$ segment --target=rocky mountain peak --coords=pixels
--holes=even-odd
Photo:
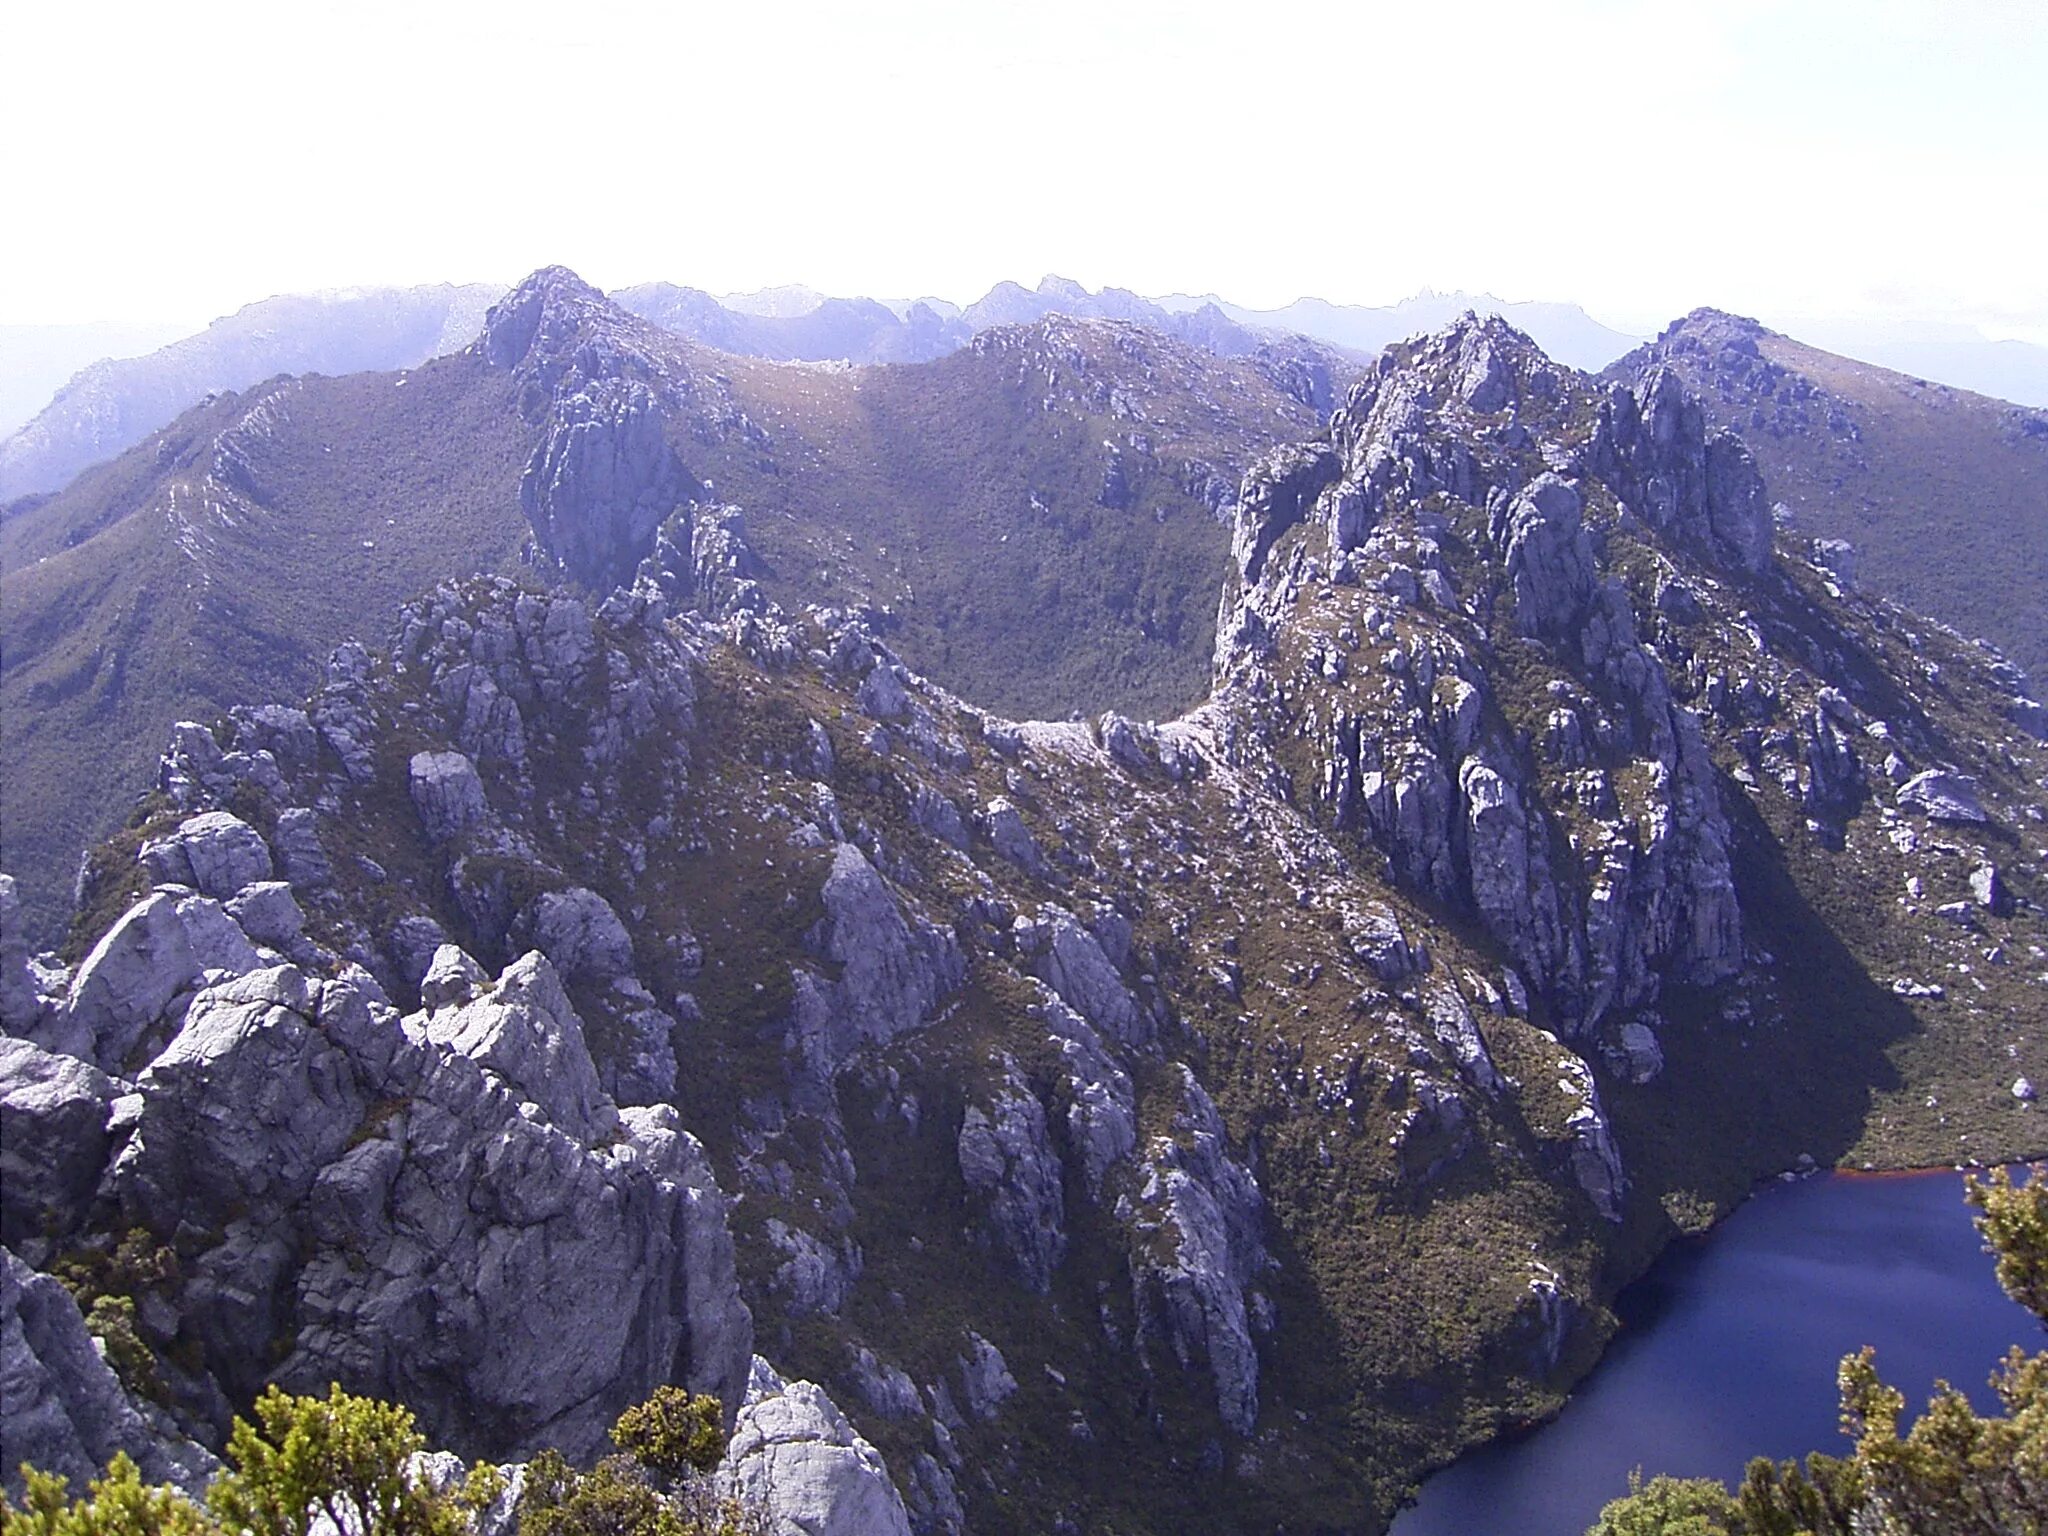
[[[483,333],[474,345],[495,367],[510,368],[525,360],[537,340],[558,345],[565,338],[580,332],[590,319],[613,311],[605,295],[565,266],[551,265],[533,272],[487,312]]]
[[[1671,675],[1661,634],[1671,612],[1700,612],[1677,594],[1769,579],[1774,528],[1760,478],[1739,438],[1709,429],[1702,408],[1674,371],[1651,369],[1634,388],[1603,385],[1550,361],[1528,337],[1496,317],[1469,316],[1388,351],[1333,418],[1328,441],[1282,450],[1253,471],[1240,498],[1234,542],[1238,579],[1219,620],[1218,687],[1264,714],[1246,764],[1316,800],[1333,826],[1385,857],[1396,880],[1421,896],[1472,912],[1533,982],[1569,1035],[1621,1051],[1618,1032],[1671,981],[1712,982],[1741,968],[1743,919],[1730,870],[1731,834],[1697,718],[1678,703],[1690,684]],[[1603,787],[1563,812],[1548,776],[1592,771]],[[1648,791],[1641,799],[1614,793],[1624,780]],[[1643,601],[1668,590],[1664,618]]]

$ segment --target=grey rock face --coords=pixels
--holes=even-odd
[[[482,783],[474,764],[464,753],[443,751],[416,753],[410,762],[409,787],[412,801],[430,837],[439,843],[454,839],[486,823],[490,814]]]
[[[1570,1158],[1573,1175],[1604,1220],[1621,1222],[1627,1182],[1619,1152],[1590,1070],[1581,1059],[1566,1052],[1559,1083],[1581,1101],[1566,1119],[1572,1138]]]
[[[1232,554],[1241,579],[1247,583],[1259,580],[1267,553],[1282,534],[1302,520],[1323,490],[1336,478],[1341,465],[1335,453],[1320,444],[1280,449],[1253,470],[1240,497],[1233,530]]]
[[[695,487],[666,440],[661,403],[652,390],[635,379],[598,377],[555,405],[547,436],[536,449],[521,479],[520,502],[540,544],[575,580],[602,592],[630,580],[638,563],[651,549],[656,528],[680,505],[692,499]]]
[[[1724,431],[1708,435],[1704,412],[1675,372],[1660,366],[1649,371],[1635,392],[1616,385],[1605,400],[1588,454],[1593,467],[1619,491],[1630,506],[1652,526],[1697,544],[1728,569],[1750,573],[1763,570],[1772,556],[1774,526],[1761,477],[1740,439]]]
[[[21,921],[21,912],[13,876],[0,874],[0,1031],[18,1035],[28,1033],[41,1011],[41,1000],[28,964],[28,948]]]
[[[923,1413],[923,1402],[915,1383],[905,1372],[878,1359],[872,1351],[863,1346],[854,1351],[850,1372],[862,1399],[870,1409],[892,1419],[910,1419]]]
[[[849,1243],[834,1248],[801,1228],[793,1228],[776,1217],[764,1224],[769,1241],[784,1257],[775,1274],[773,1284],[789,1316],[837,1315],[845,1304],[861,1272],[859,1251]]]
[[[920,1025],[938,1000],[958,986],[965,973],[965,960],[953,935],[920,918],[909,919],[888,886],[857,846],[839,844],[821,896],[827,914],[815,946],[839,968],[839,980],[828,985],[805,973],[799,981],[795,1025],[806,1058],[821,1078],[829,1079],[857,1045],[884,1042]]]
[[[695,601],[703,612],[722,619],[740,611],[760,608],[767,601],[756,584],[767,569],[747,541],[745,519],[740,507],[699,508],[693,515],[690,542],[690,561]]]
[[[232,1400],[255,1390],[269,1357],[250,1341],[289,1340],[277,1379],[314,1389],[329,1381],[408,1402],[432,1437],[467,1453],[499,1456],[552,1443],[579,1457],[596,1452],[615,1413],[671,1380],[735,1400],[751,1346],[751,1321],[738,1296],[723,1202],[702,1151],[668,1107],[619,1111],[602,1095],[574,1013],[545,957],[532,953],[476,995],[405,1022],[346,980],[315,981],[293,966],[274,967],[200,992],[175,1040],[142,1073],[133,1128],[104,1182],[129,1222],[159,1233],[219,1233],[186,1261],[176,1307]]]
[[[1393,984],[1417,970],[1417,964],[1398,919],[1391,910],[1381,907],[1367,908],[1355,905],[1346,908],[1343,917],[1345,939],[1355,956],[1369,966],[1382,981]]]
[[[808,1381],[787,1382],[759,1357],[754,1360],[744,1402],[717,1477],[722,1489],[767,1512],[775,1536],[911,1536],[908,1515],[880,1454],[855,1431],[824,1391]]]
[[[487,974],[477,962],[458,946],[442,942],[435,950],[419,984],[422,1008],[430,1015],[445,1007],[458,1007],[467,1003],[476,992],[488,984]]]
[[[48,1047],[90,1060],[111,1073],[132,1070],[131,1057],[176,1024],[176,1006],[210,970],[236,975],[256,969],[262,961],[218,902],[166,889],[131,907],[88,955],[75,976],[65,1008],[38,1027],[37,1038]]]
[[[331,867],[319,838],[315,813],[310,808],[294,807],[279,812],[274,844],[281,875],[295,887],[310,891],[324,889],[331,881]]]
[[[1006,1401],[1017,1392],[1017,1384],[1001,1351],[993,1344],[978,1334],[969,1333],[969,1352],[960,1361],[960,1375],[963,1403],[976,1418],[987,1420],[995,1418]]]
[[[1096,937],[1065,910],[1048,906],[1044,922],[1047,929],[1044,951],[1038,963],[1038,975],[1095,1028],[1120,1044],[1132,1046],[1148,1045],[1153,1035],[1151,1021],[1132,996]]]
[[[1134,1089],[1129,1075],[1112,1059],[1094,1030],[1080,1017],[1055,999],[1043,1009],[1050,1035],[1056,1043],[1066,1072],[1070,1101],[1066,1120],[1070,1144],[1078,1156],[1083,1180],[1091,1197],[1100,1201],[1109,1171],[1130,1156],[1137,1143],[1137,1121]]]
[[[1048,867],[1036,840],[1013,803],[1006,797],[999,796],[989,801],[982,814],[981,820],[993,845],[1002,856],[1028,872],[1039,875],[1046,874]]]
[[[193,886],[205,895],[226,901],[252,883],[271,880],[273,869],[269,848],[255,829],[226,811],[210,811],[187,819],[171,835],[145,844],[139,856],[159,882]]]
[[[607,982],[633,972],[632,938],[610,904],[596,892],[578,887],[540,895],[512,926],[513,943],[541,950],[565,979]]]
[[[1454,985],[1441,980],[1428,987],[1424,999],[1428,1017],[1436,1036],[1468,1081],[1483,1092],[1496,1095],[1504,1091],[1505,1084],[1465,1001]]]
[[[494,988],[457,1007],[439,1009],[427,1019],[427,1039],[466,1055],[538,1105],[548,1122],[573,1138],[589,1143],[611,1135],[618,1129],[617,1111],[604,1094],[583,1037],[582,1026],[553,966],[538,952],[530,952],[505,970]]]
[[[1593,597],[1597,576],[1591,545],[1581,522],[1582,501],[1576,486],[1556,474],[1545,473],[1532,482],[1508,509],[1504,547],[1506,571],[1514,593],[1517,629],[1530,636],[1559,636],[1575,633]]]
[[[67,1233],[77,1225],[96,1185],[108,1151],[107,1119],[117,1086],[101,1072],[75,1057],[49,1052],[25,1040],[0,1038],[0,1242],[26,1253],[49,1238]]]
[[[1174,1121],[1174,1138],[1157,1140],[1150,1151],[1144,1202],[1160,1207],[1174,1237],[1172,1260],[1141,1266],[1137,1279],[1141,1337],[1165,1342],[1184,1368],[1205,1368],[1213,1382],[1220,1415],[1238,1434],[1251,1435],[1258,1416],[1259,1363],[1247,1303],[1248,1286],[1268,1262],[1260,1236],[1264,1205],[1250,1173],[1228,1155],[1223,1125],[1214,1105],[1191,1072],[1182,1066],[1183,1104]]]
[[[118,1453],[128,1454],[146,1482],[172,1484],[196,1494],[218,1468],[208,1452],[170,1430],[131,1398],[99,1354],[70,1293],[54,1279],[37,1273],[10,1251],[0,1250],[0,1453],[6,1493],[17,1500],[24,1495],[19,1469],[24,1462],[68,1478],[76,1493]]]
[[[893,664],[884,658],[877,660],[862,685],[858,695],[862,710],[875,719],[885,721],[897,719],[905,713],[908,705],[908,696]]]
[[[985,1110],[976,1104],[968,1106],[957,1141],[958,1162],[969,1190],[976,1196],[988,1233],[1027,1287],[1042,1294],[1050,1290],[1052,1275],[1066,1254],[1061,1164],[1049,1140],[1044,1108],[1012,1068],[1002,1089]]]

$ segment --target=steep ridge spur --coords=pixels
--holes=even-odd
[[[1603,376],[1632,383],[1661,367],[1682,377],[1714,423],[1742,433],[1753,450],[1772,499],[1786,509],[1792,532],[1814,548],[1844,586],[1861,580],[1875,591],[1997,645],[2029,673],[2048,667],[2048,464],[2048,414],[1827,353],[1737,316],[1702,308],[1675,322],[1654,340],[1610,365]]]
[[[601,597],[648,552],[654,526],[687,503],[745,504],[754,578],[781,601],[873,605],[905,651],[1001,706],[1053,713],[1112,706],[1167,712],[1200,695],[1227,535],[1220,522],[1250,456],[1316,427],[1329,382],[1282,363],[1223,361],[1122,325],[1058,321],[989,337],[987,346],[923,367],[837,372],[719,356],[624,313],[563,269],[544,269],[505,299],[474,346],[406,373],[278,380],[208,404],[0,528],[0,803],[11,866],[42,942],[56,937],[81,849],[117,826],[173,722],[251,698],[293,697],[317,680],[320,658],[364,623],[447,577],[545,564]]]
[[[306,707],[236,707],[219,726],[180,725],[140,821],[101,852],[81,963],[0,954],[7,1030],[120,1077],[208,1145],[212,1049],[348,1051],[359,1022],[320,1043],[322,1019],[408,1019],[395,1103],[346,1087],[308,1172],[437,1157],[427,1065],[454,1051],[587,1136],[554,1166],[640,1167],[633,1125],[688,1127],[733,1203],[734,1274],[763,1354],[826,1385],[890,1466],[916,1529],[1381,1527],[1416,1474],[1493,1427],[1552,1407],[1610,1330],[1606,1301],[1661,1243],[1799,1157],[1926,1163],[2037,1150],[2044,761],[2002,671],[1980,650],[1779,551],[1755,466],[1669,374],[1610,388],[1558,367],[1505,325],[1470,320],[1388,352],[1319,439],[1271,454],[1236,496],[1212,698],[1179,721],[1010,722],[932,684],[860,612],[774,602],[734,514],[698,504],[661,519],[632,582],[606,598],[482,577],[406,605],[386,653],[342,646]],[[143,1281],[142,1335],[160,1356],[203,1325],[201,1276],[265,1299],[264,1333],[360,1386],[389,1388],[385,1266],[325,1279],[323,1221],[375,1255],[398,1206],[279,1191],[248,1220],[314,1236],[267,1249],[206,1186],[119,1203],[150,1138],[69,1160],[67,1243],[112,1256],[129,1218],[176,1257]],[[585,452],[596,419],[640,443],[634,390],[614,384],[604,414],[559,413],[533,501],[580,551],[576,487],[613,465],[601,510],[637,529],[669,460]],[[526,1444],[564,1410],[486,1393],[446,1422],[465,1455]],[[205,1374],[228,1397],[278,1366],[218,1343]],[[730,1338],[688,1301],[663,1337]],[[405,1390],[447,1393],[432,1353]],[[672,1371],[739,1356],[692,1343]]]
[[[0,435],[0,507],[26,496],[56,492],[88,467],[114,457],[200,403],[213,392],[246,390],[278,374],[337,374],[415,366],[468,345],[480,329],[487,309],[503,291],[489,285],[438,285],[406,289],[376,289],[276,297],[251,304],[196,333],[141,356],[100,360],[79,371],[21,430]]]

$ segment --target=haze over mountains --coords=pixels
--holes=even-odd
[[[26,425],[0,443],[0,502],[62,487],[83,469],[112,457],[216,391],[243,388],[281,373],[339,373],[408,366],[462,347],[474,336],[488,307],[501,291],[485,285],[443,285],[409,289],[380,289],[279,297],[252,304],[197,333],[140,357],[98,361],[76,373]]]
[[[1694,317],[1606,380],[1566,367],[1499,318],[1467,316],[1359,362],[1283,337],[1233,357],[1129,319],[1039,315],[925,362],[861,369],[740,356],[676,335],[553,267],[502,298],[471,345],[412,369],[271,381],[209,401],[1,525],[5,859],[47,924],[79,838],[129,814],[88,856],[61,952],[30,958],[11,880],[0,885],[0,1072],[10,1143],[56,1149],[0,1186],[14,1288],[78,1253],[128,1296],[164,1416],[120,1420],[143,1452],[207,1445],[264,1381],[393,1393],[462,1456],[595,1455],[611,1412],[659,1379],[718,1393],[733,1414],[779,1400],[783,1371],[822,1384],[780,1408],[789,1487],[850,1489],[828,1536],[1382,1529],[1412,1480],[1465,1444],[1553,1409],[1614,1330],[1610,1301],[1656,1250],[1802,1156],[1896,1166],[2013,1155],[2034,1145],[2048,874],[2048,718],[1997,656],[1821,565],[1803,525],[1778,526],[1764,450],[1813,424],[1822,365],[1721,317]],[[65,1315],[72,1355],[99,1361],[63,1292],[0,1344],[31,1355]],[[1714,415],[1762,411],[1753,447]]]
[[[144,326],[0,326],[0,361],[7,391],[0,399],[0,503],[59,488],[86,466],[112,456],[215,390],[244,388],[277,374],[408,367],[468,343],[500,287],[474,284],[283,297],[257,302],[189,337],[171,343],[172,328]],[[981,329],[1060,313],[1140,322],[1226,355],[1240,355],[1280,335],[1299,335],[1360,356],[1471,311],[1500,314],[1573,368],[1598,371],[1642,340],[1602,324],[1576,305],[1427,291],[1389,306],[1342,305],[1307,297],[1279,309],[1258,310],[1215,296],[1148,299],[1116,287],[1095,291],[1050,275],[1034,289],[1005,281],[968,306],[934,298],[891,300],[832,298],[800,284],[720,296],[668,283],[642,284],[614,294],[625,308],[721,350],[774,359],[867,363],[924,361],[963,345]],[[1964,328],[1813,321],[1791,329],[1847,355],[2022,404],[2048,407],[2048,349],[2014,341],[1992,342]]]
[[[188,327],[167,323],[102,323],[0,325],[0,441],[11,436],[43,409],[66,382],[92,362],[138,356],[175,341],[187,333]]]

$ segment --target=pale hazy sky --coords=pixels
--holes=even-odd
[[[606,288],[660,277],[720,292],[799,280],[831,292],[972,298],[1004,276],[1033,283],[1044,271],[1151,292],[1212,291],[1258,306],[1310,295],[1383,304],[1426,286],[1578,301],[1609,322],[1645,330],[1701,302],[1759,315],[1846,315],[1951,320],[2048,343],[2048,3],[2038,0],[1408,0],[1398,4],[1128,0],[731,4],[187,0],[187,4],[10,0],[0,10],[0,322],[208,318],[277,291],[513,277],[561,261]]]

